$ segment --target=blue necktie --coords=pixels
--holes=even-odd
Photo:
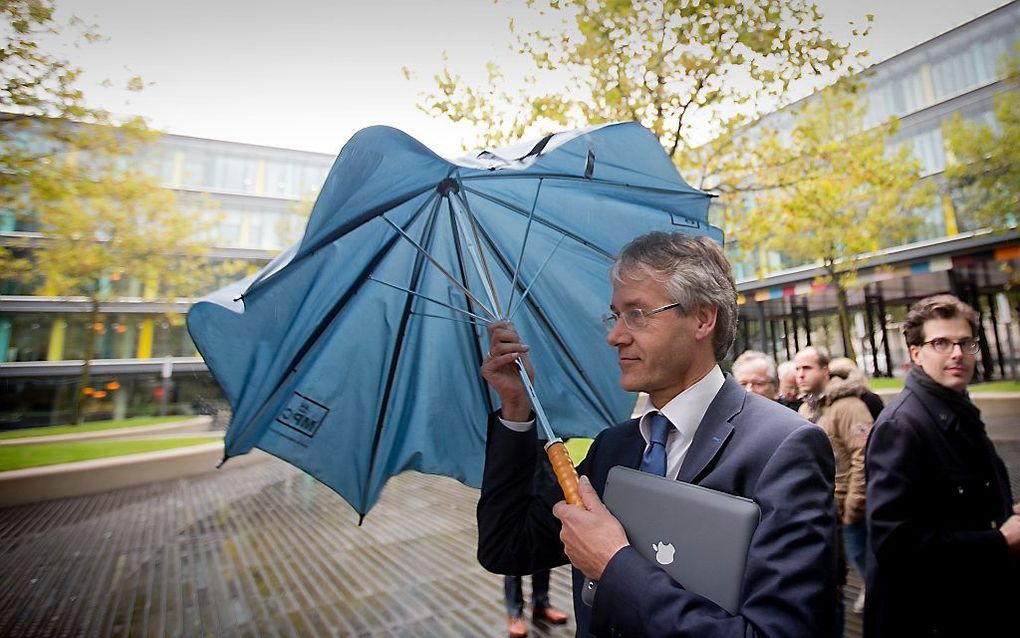
[[[671,422],[659,412],[652,413],[649,420],[650,428],[650,443],[642,458],[640,470],[665,477],[667,464],[666,450],[665,446],[668,436],[669,430],[672,426]]]

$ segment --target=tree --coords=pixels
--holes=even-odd
[[[116,123],[104,110],[88,108],[77,83],[80,71],[67,60],[44,52],[39,42],[59,29],[53,18],[54,6],[52,0],[0,0],[0,11],[4,16],[0,67],[0,210],[36,227],[42,237],[15,239],[0,247],[0,269],[6,276],[39,285],[40,291],[52,295],[86,295],[90,301],[90,329],[86,331],[85,358],[74,403],[73,422],[80,422],[89,379],[101,301],[109,295],[108,280],[125,273],[179,292],[199,264],[201,228],[193,214],[181,206],[173,192],[167,190],[144,168],[144,150],[156,136],[139,117]],[[90,42],[98,37],[92,28],[73,20],[70,28],[81,29],[83,39]],[[155,286],[149,285],[148,297],[156,294]]]
[[[478,132],[475,143],[489,147],[518,139],[527,132],[542,127],[582,126],[613,121],[638,121],[656,133],[667,152],[695,184],[715,188],[732,169],[719,166],[716,159],[727,155],[732,163],[737,154],[725,154],[724,141],[757,116],[784,103],[793,84],[854,70],[859,57],[850,53],[849,44],[832,38],[821,30],[821,12],[810,0],[632,0],[530,0],[526,3],[536,15],[559,18],[559,25],[551,29],[523,29],[511,23],[515,52],[528,57],[535,68],[516,93],[503,89],[504,73],[498,65],[488,62],[483,86],[472,86],[448,67],[435,76],[436,90],[423,96],[419,106],[426,113],[472,124]],[[710,147],[699,146],[710,134],[718,141]],[[854,36],[865,36],[867,29],[853,30]]]
[[[90,314],[84,347],[85,356],[75,400],[73,422],[80,422],[90,376],[90,359],[94,351],[97,331],[103,327],[99,320],[101,302],[112,295],[108,280],[127,274],[146,283],[144,296],[154,298],[161,291],[171,294],[193,289],[206,247],[198,238],[201,229],[194,214],[180,206],[174,193],[161,187],[157,179],[137,165],[124,166],[125,152],[130,157],[127,143],[122,141],[105,153],[94,149],[86,153],[74,150],[57,156],[34,172],[20,185],[42,237],[8,247],[0,252],[0,267],[13,277],[38,284],[39,292],[51,295],[85,295],[90,301]]]
[[[744,206],[732,206],[727,212],[727,231],[749,250],[780,252],[797,263],[821,262],[828,281],[836,290],[840,328],[846,355],[855,359],[847,302],[847,289],[853,282],[857,270],[867,259],[867,254],[906,241],[918,222],[916,211],[932,205],[935,183],[921,180],[920,163],[911,157],[909,147],[890,148],[889,141],[898,126],[895,118],[869,129],[864,126],[865,107],[858,101],[856,87],[840,83],[813,96],[793,114],[791,129],[764,131],[760,145],[762,162],[757,168],[756,182],[774,185],[748,194]]]
[[[1016,162],[1020,149],[1020,53],[1019,44],[1016,53],[1004,61],[1002,66],[1005,90],[993,98],[994,119],[992,123],[967,122],[958,112],[949,120],[943,122],[943,133],[953,161],[946,166],[945,175],[951,187],[962,196],[966,209],[978,226],[1001,229],[1017,224],[1020,213],[1020,165]]]

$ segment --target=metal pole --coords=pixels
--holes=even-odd
[[[872,358],[872,372],[875,377],[880,375],[878,367],[878,354],[876,346],[873,319],[874,310],[872,304],[873,297],[866,293],[864,297],[865,305],[866,329],[868,341]]]
[[[767,352],[768,348],[767,341],[768,337],[767,332],[767,323],[764,305],[764,302],[757,302],[759,330],[759,343],[761,352]]]
[[[489,270],[480,249],[474,227],[469,220],[465,219],[465,211],[459,207],[453,206],[451,201],[450,209],[454,212],[454,216],[466,248],[493,309],[501,319],[505,319],[496,294]],[[522,357],[518,357],[516,362],[521,380],[531,401],[539,428],[548,443],[556,442],[561,440],[553,431],[528,374]]]
[[[997,319],[995,298],[992,293],[988,293],[986,299],[988,305],[990,318],[994,335],[1000,373],[1000,378],[1006,378],[1004,359]]]
[[[891,353],[886,322],[886,313],[883,294],[880,288],[877,298],[879,324],[882,336],[882,340],[883,348],[886,360],[886,376],[893,377]]]

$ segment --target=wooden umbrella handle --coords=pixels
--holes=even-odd
[[[566,502],[573,505],[583,505],[579,490],[579,479],[574,465],[562,441],[556,441],[546,446],[546,451],[553,470],[564,495]]]

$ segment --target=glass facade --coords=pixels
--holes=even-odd
[[[968,120],[996,126],[992,102],[1004,57],[1014,51],[1014,47],[1020,39],[1020,5],[1003,7],[993,19],[974,22],[872,67],[866,73],[861,99],[866,107],[865,126],[873,126],[892,118],[900,119],[900,128],[890,147],[890,152],[906,146],[921,165],[921,177],[941,181],[949,158],[942,129],[943,122],[959,113]],[[939,238],[962,230],[974,230],[960,198],[949,192],[949,210],[942,202],[918,213],[920,218],[913,241]],[[752,255],[739,264],[735,258],[734,244],[730,244],[730,254],[738,279],[753,277],[764,271],[774,271],[799,265],[780,255]],[[779,129],[781,139],[786,140],[793,123],[785,110],[767,115],[762,122]]]
[[[198,355],[185,326],[185,316],[181,314],[104,313],[94,322],[90,322],[88,313],[34,313],[0,314],[0,362],[54,361],[84,359],[89,331],[95,332],[91,359],[114,359],[178,357],[192,357]]]
[[[85,420],[117,419],[165,414],[213,414],[228,407],[225,399],[208,372],[176,372],[168,380],[155,373],[120,375],[104,374],[100,372],[92,375],[89,385],[91,391],[83,407]],[[71,400],[78,381],[77,376],[50,376],[0,380],[0,430],[41,426],[68,422],[71,417]]]

